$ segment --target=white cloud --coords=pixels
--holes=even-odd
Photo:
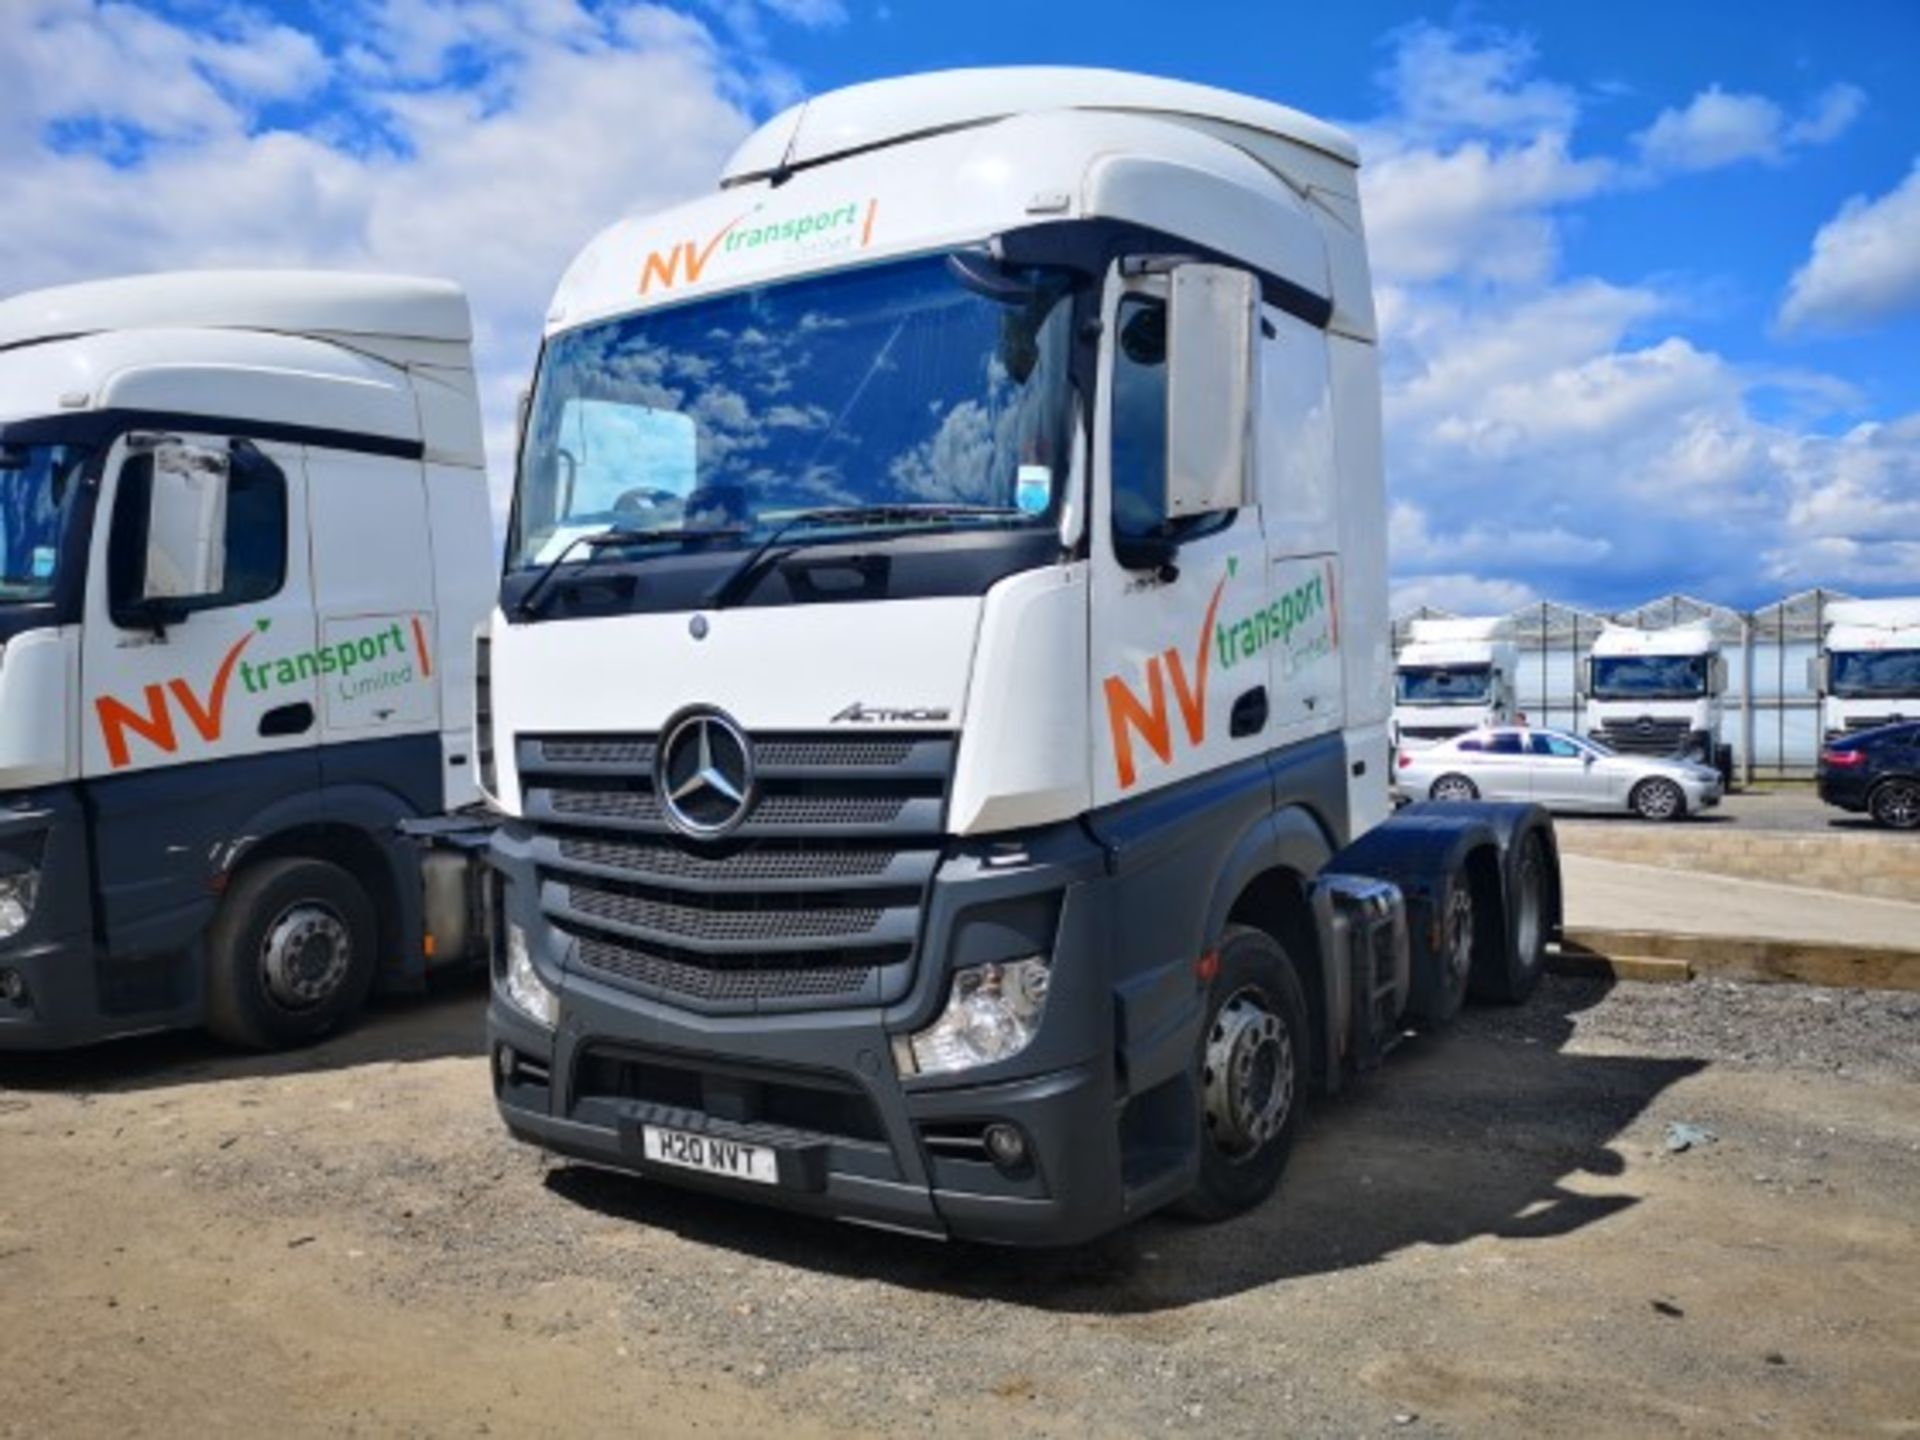
[[[1854,195],[1815,235],[1809,259],[1792,277],[1779,319],[1787,330],[1848,329],[1864,327],[1903,312],[1920,309],[1920,164],[1919,160],[1900,185],[1876,200]]]
[[[1636,139],[1645,162],[1656,170],[1679,171],[1709,170],[1748,161],[1780,164],[1793,148],[1831,142],[1847,130],[1865,106],[1865,93],[1853,85],[1837,84],[1821,94],[1803,116],[1793,120],[1777,102],[1760,95],[1726,91],[1716,84],[1699,93],[1683,108],[1665,110]]]
[[[586,9],[570,0],[369,0],[352,51],[231,8],[212,40],[148,13],[90,0],[26,0],[0,15],[0,276],[10,291],[117,273],[227,265],[315,265],[447,275],[465,285],[474,304],[489,448],[499,482],[507,467],[513,400],[535,358],[544,308],[565,265],[589,237],[619,215],[656,209],[710,189],[722,159],[753,123],[745,107],[781,83],[752,53],[727,53],[696,19],[644,3]],[[357,128],[336,115],[303,131],[260,126],[260,103],[319,82],[330,54],[360,75],[354,99],[364,112]],[[125,126],[131,143],[112,158],[46,143],[49,124],[82,120]]]
[[[1390,612],[1397,617],[1423,609],[1429,609],[1464,615],[1506,615],[1541,598],[1526,584],[1510,579],[1485,577],[1463,573],[1421,576],[1394,584],[1390,597]]]

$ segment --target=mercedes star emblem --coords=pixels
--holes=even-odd
[[[666,817],[675,828],[694,838],[712,840],[728,834],[743,820],[753,801],[754,769],[750,744],[741,729],[726,715],[711,710],[688,713],[669,725],[658,751],[655,774],[656,790]]]

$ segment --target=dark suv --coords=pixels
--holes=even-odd
[[[1846,811],[1870,813],[1876,822],[1891,829],[1920,830],[1920,723],[1907,722],[1835,738],[1827,743],[1820,756],[1818,789],[1823,800]]]

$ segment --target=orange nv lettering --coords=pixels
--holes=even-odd
[[[782,242],[794,244],[849,230],[859,224],[858,245],[863,248],[870,243],[878,200],[868,200],[862,222],[860,205],[852,202],[833,208],[783,220],[772,220],[756,225],[744,224],[751,216],[741,216],[726,224],[703,243],[685,240],[663,252],[650,251],[643,262],[638,289],[643,296],[655,289],[670,290],[683,283],[692,285],[701,279],[717,248],[730,253]]]
[[[272,622],[261,620],[229,648],[217,669],[205,700],[183,676],[144,686],[144,712],[109,694],[95,697],[95,708],[111,768],[122,769],[132,763],[130,737],[138,737],[167,755],[178,752],[180,742],[171,711],[176,706],[202,740],[211,745],[222,739],[226,698],[236,667],[248,693],[259,694],[271,687],[325,674],[341,674],[343,698],[412,681],[411,667],[362,678],[349,688],[345,677],[362,664],[371,664],[391,653],[396,659],[406,655],[406,636],[397,623],[373,635],[359,637],[320,648],[250,664],[239,658],[250,642]],[[432,666],[420,618],[412,617],[410,624],[423,678],[431,676]]]
[[[1293,587],[1284,595],[1237,620],[1217,621],[1217,614],[1225,585],[1237,571],[1237,558],[1231,557],[1205,612],[1196,644],[1192,684],[1182,652],[1172,647],[1146,661],[1147,700],[1144,704],[1128,684],[1118,676],[1106,677],[1104,688],[1119,784],[1124,790],[1137,783],[1138,771],[1132,740],[1135,731],[1163,765],[1173,760],[1172,732],[1166,707],[1164,675],[1170,678],[1190,745],[1197,747],[1205,740],[1208,663],[1216,650],[1223,670],[1252,658],[1272,644],[1286,645],[1298,628],[1320,615],[1332,619],[1325,580],[1320,574]]]

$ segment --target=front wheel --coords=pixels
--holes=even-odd
[[[1869,800],[1869,810],[1875,822],[1887,828],[1905,831],[1920,829],[1920,782],[1898,779],[1883,782],[1872,791]]]
[[[1479,798],[1479,792],[1473,781],[1464,775],[1448,774],[1436,779],[1430,790],[1430,798],[1437,801],[1471,801]]]
[[[1630,798],[1631,807],[1641,818],[1653,821],[1665,821],[1677,819],[1685,813],[1685,796],[1677,784],[1667,779],[1657,778],[1641,782],[1634,790]]]
[[[1178,1208],[1194,1218],[1217,1222],[1254,1207],[1271,1195],[1287,1163],[1304,1111],[1311,1040],[1304,994],[1290,959],[1275,939],[1261,930],[1229,926],[1218,949],[1219,965],[1208,987],[1208,1019],[1200,1039],[1198,1060],[1203,1101],[1199,1172],[1195,1186]]]
[[[316,1041],[356,1013],[365,1002],[374,974],[378,930],[374,909],[359,884],[344,870],[326,861],[297,858],[265,861],[241,873],[232,884],[209,931],[208,1024],[215,1034],[234,1044],[261,1050],[286,1048]]]

